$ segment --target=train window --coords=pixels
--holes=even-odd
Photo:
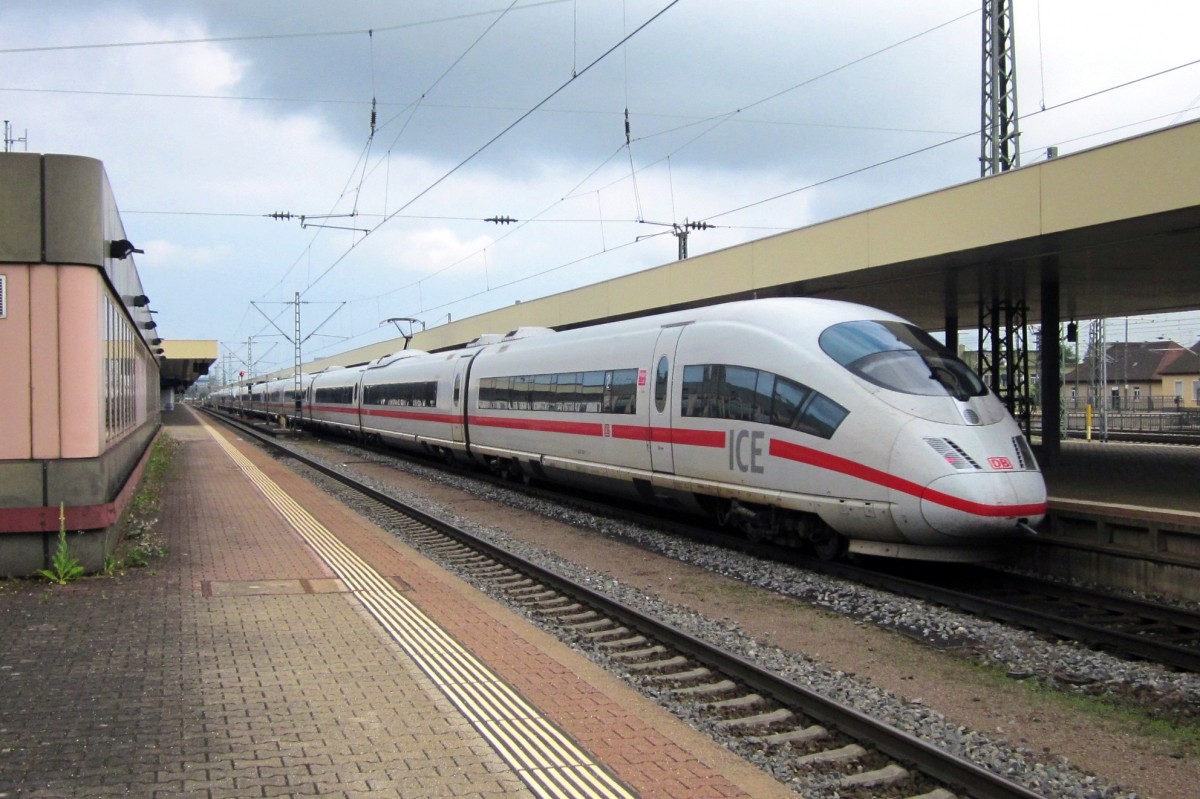
[[[606,373],[603,412],[617,414],[636,414],[636,394],[638,375],[638,369],[622,369]]]
[[[796,430],[825,438],[831,438],[838,427],[848,414],[847,410],[832,400],[816,392],[812,392],[812,396],[793,426]]]
[[[581,372],[580,379],[578,400],[581,412],[600,412],[604,398],[606,373],[602,371]]]
[[[534,375],[530,378],[531,404],[532,410],[539,411],[557,410],[556,385],[558,376],[553,374]]]
[[[783,378],[779,378],[775,381],[771,417],[771,424],[790,428],[800,415],[800,411],[811,392],[807,387],[793,381]]]
[[[911,325],[899,322],[861,320],[835,325],[823,331],[818,340],[823,351],[854,374],[878,386],[905,393],[930,396],[950,395],[962,401],[986,394],[987,389],[976,375],[961,361],[925,332]]]
[[[848,414],[847,410],[832,400],[802,384],[767,371],[733,365],[707,364],[685,366],[680,415],[686,417],[749,421],[783,427],[830,439]]]
[[[656,410],[660,413],[664,411],[666,407],[666,403],[668,387],[669,367],[669,362],[666,356],[661,356],[656,368],[655,383],[655,404]]]
[[[574,414],[580,412],[580,372],[563,372],[558,374],[550,374],[554,380],[553,393],[550,398],[550,410],[555,410],[565,414]]]
[[[420,407],[432,407],[436,405],[437,385],[435,381],[424,381],[412,383],[365,385],[363,392],[363,405],[369,405]]]
[[[765,424],[770,423],[773,403],[774,386],[777,378],[773,373],[766,371],[758,371],[755,392],[753,414],[753,421]]]
[[[532,401],[531,396],[533,384],[533,378],[529,376],[514,376],[512,379],[512,386],[510,394],[510,409],[527,411],[532,409]]]
[[[689,365],[684,367],[683,378],[683,384],[681,390],[681,407],[680,414],[684,417],[698,417],[703,415],[705,392],[705,378],[708,367],[700,365]]]
[[[353,401],[354,386],[344,386],[342,387],[324,387],[316,388],[314,401],[320,403],[351,404]]]
[[[732,366],[727,366],[725,370],[726,378],[727,400],[725,406],[726,418],[738,421],[753,421],[754,415],[758,370],[744,367]]]
[[[481,378],[479,382],[478,408],[482,410],[532,410],[546,412],[581,413],[634,413],[638,369],[557,373],[528,376],[496,377]]]

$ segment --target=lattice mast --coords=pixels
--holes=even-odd
[[[296,291],[294,302],[294,410],[297,426],[299,425],[302,414],[302,353],[300,301],[300,293]]]
[[[1002,277],[997,273],[990,286],[980,285],[979,332],[980,372],[985,381],[1002,400],[1027,434],[1031,433],[1032,406],[1029,373],[1026,291],[1022,280],[1006,272]],[[981,117],[981,176],[985,177],[1019,167],[1017,96],[1012,0],[983,0],[982,112]]]
[[[993,175],[1020,166],[1016,70],[1015,35],[1011,0],[983,0],[983,24],[981,144],[981,176]]]

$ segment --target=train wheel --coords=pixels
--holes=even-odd
[[[823,561],[832,561],[840,559],[845,554],[848,543],[845,537],[830,529],[826,529],[810,539],[815,554]]]

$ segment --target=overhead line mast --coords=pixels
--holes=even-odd
[[[983,27],[981,143],[981,178],[1020,166],[1016,72],[1015,38],[1012,0],[983,0]]]
[[[979,285],[978,331],[980,375],[1018,421],[1027,436],[1031,433],[1032,410],[1029,361],[1027,288],[1021,275],[996,273],[990,285]],[[1020,167],[1014,27],[1012,0],[982,0],[982,43],[981,178]],[[1056,307],[1053,313],[1043,320],[1044,333],[1048,322],[1056,345],[1058,333],[1058,315]]]

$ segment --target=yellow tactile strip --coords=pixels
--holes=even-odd
[[[569,737],[541,715],[515,691],[408,600],[393,585],[345,545],[225,439],[213,426],[201,421],[220,446],[336,574],[352,594],[491,745],[536,795],[556,799],[632,799],[637,795],[587,755]]]

